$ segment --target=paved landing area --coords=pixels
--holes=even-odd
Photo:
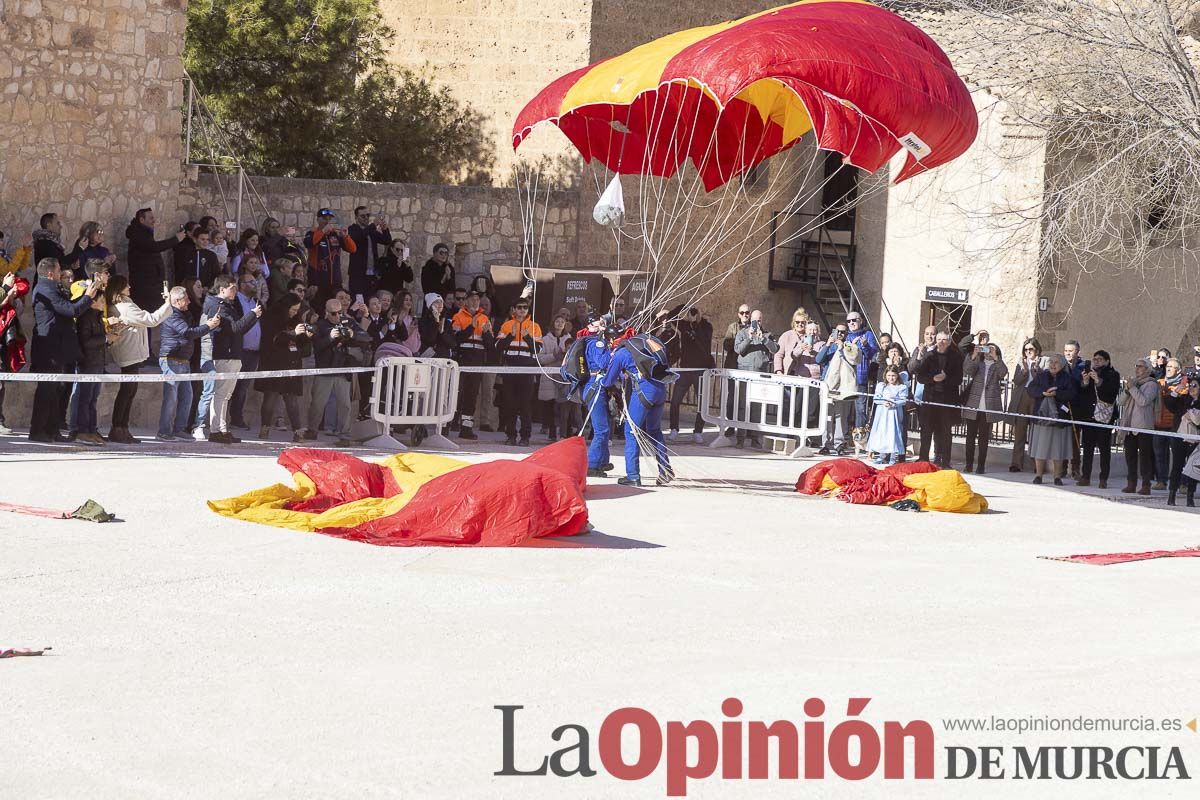
[[[806,698],[824,698],[828,729],[845,719],[847,697],[873,698],[861,716],[882,730],[883,720],[931,722],[937,739],[937,781],[883,781],[882,769],[865,781],[696,780],[688,783],[688,797],[1057,798],[1195,797],[1194,781],[953,781],[945,779],[945,747],[995,745],[1179,746],[1193,778],[1200,778],[1200,733],[951,733],[942,720],[963,717],[1200,717],[1199,559],[1169,559],[1101,568],[1043,560],[1036,556],[1200,546],[1200,517],[1161,502],[1121,502],[997,473],[970,479],[993,505],[986,515],[912,514],[797,496],[790,489],[805,463],[765,454],[677,446],[678,487],[639,490],[595,480],[588,497],[594,533],[516,550],[381,548],[228,520],[209,512],[203,502],[289,478],[273,461],[281,447],[189,445],[79,451],[0,438],[0,500],[66,509],[93,497],[122,520],[108,525],[0,514],[0,647],[54,646],[47,656],[0,661],[0,783],[6,796],[29,798],[527,798],[666,797],[665,766],[644,781],[621,782],[600,769],[596,741],[605,715],[626,705],[646,708],[661,721],[703,719],[718,725],[726,696],[743,700],[742,720],[803,720]],[[528,770],[559,746],[549,736],[558,725],[580,724],[591,732],[592,778],[502,777],[502,719],[494,705],[524,705],[516,718],[516,766]],[[499,446],[487,443],[462,456],[470,461],[506,457]]]

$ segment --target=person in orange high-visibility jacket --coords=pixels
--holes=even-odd
[[[357,251],[357,247],[347,231],[336,227],[337,221],[333,212],[327,208],[321,208],[318,213],[316,226],[305,234],[304,242],[309,254],[308,282],[310,286],[318,286],[329,298],[342,286],[341,263],[341,254],[343,250],[352,254]]]
[[[457,343],[458,363],[463,366],[484,366],[487,362],[487,354],[495,345],[492,322],[480,307],[480,295],[476,292],[469,292],[464,305],[452,318],[452,326]],[[460,439],[473,440],[478,438],[474,430],[475,424],[474,415],[482,377],[482,373],[461,373],[458,409],[460,413]]]
[[[529,301],[522,297],[512,307],[512,318],[503,324],[496,342],[496,349],[504,365],[525,367],[536,366],[537,343],[543,335],[539,326],[529,318]],[[530,374],[504,374],[502,402],[506,424],[507,444],[518,445],[517,430],[517,417],[521,417],[519,445],[528,447],[532,429],[532,414],[534,391],[534,375]]]

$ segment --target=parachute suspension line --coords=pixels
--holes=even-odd
[[[635,423],[628,413],[628,398],[623,387],[620,391],[623,404],[626,410],[625,417],[628,430],[634,437],[639,449],[639,459],[647,456],[655,461],[657,468],[657,444],[649,433]],[[716,474],[695,466],[689,462],[688,472],[693,472],[724,488],[735,490],[741,490],[740,486],[723,478]],[[675,449],[671,448],[664,438],[663,447],[668,456],[678,459],[682,457],[682,453]],[[672,469],[678,480],[679,472],[678,467],[673,462]],[[685,476],[679,481],[686,484],[689,479]],[[718,429],[718,436],[724,435],[723,431]]]
[[[836,177],[840,170],[848,167],[854,169],[853,165],[850,165],[843,157],[843,163],[830,175],[825,177],[802,202],[797,197],[789,208],[799,208],[815,197],[817,192],[823,192],[824,188]],[[815,222],[813,227],[801,227],[798,231],[782,240],[775,243],[774,248],[783,246],[812,231],[820,222]],[[855,187],[833,201],[834,206],[838,204],[849,196],[850,191],[858,191],[857,182]],[[861,135],[862,120],[866,117],[859,115],[859,128],[856,132],[855,144]],[[874,191],[878,191],[882,184],[877,184],[867,193],[859,197],[867,197]],[[755,258],[771,250],[769,245],[766,250],[754,254],[750,258]],[[818,154],[828,152],[821,150]]]
[[[699,295],[700,299],[711,295],[736,271],[772,249],[768,246],[762,253],[757,252],[749,257],[745,257],[745,251],[757,232],[770,225],[770,216],[764,222],[752,225],[747,234],[714,257],[713,261],[720,261],[737,251],[737,256],[733,264],[728,268]],[[814,167],[821,159],[821,151],[815,148],[809,163],[809,169],[800,187],[785,206],[790,209],[801,206],[823,189],[829,178],[822,181],[815,187],[809,187],[808,181]],[[783,190],[780,188],[765,194],[762,200],[742,215],[739,223],[755,216]],[[808,232],[807,227],[786,241],[790,241]],[[728,235],[719,239],[717,244],[724,245]],[[760,248],[760,244],[754,243],[753,249]],[[774,180],[771,185],[777,186]],[[769,242],[769,235],[765,241]]]
[[[784,187],[800,176],[801,170],[805,173],[801,185],[806,184],[820,156],[815,151],[804,169],[796,168],[794,178],[789,170],[798,159],[793,156],[794,151],[782,154],[776,158],[776,176],[768,181],[758,200],[742,206],[739,202],[726,203],[723,213],[715,224],[707,226],[706,233],[693,242],[691,253],[679,268],[680,281],[686,282],[690,277],[693,284],[689,305],[695,305],[701,297],[706,297],[718,288],[745,261],[739,258],[737,263],[725,270],[716,281],[704,281],[712,271],[712,264],[718,261],[734,249],[744,250],[750,234],[744,236],[724,253],[714,257],[713,250],[727,243],[746,222],[758,216],[768,204],[773,203]],[[733,186],[735,200],[751,200],[743,179]],[[696,268],[704,260],[710,264],[703,271],[703,276],[698,276]],[[729,222],[736,213],[738,217],[734,223]],[[707,282],[708,291],[702,291]]]

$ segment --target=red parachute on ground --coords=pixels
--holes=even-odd
[[[228,499],[208,502],[213,511],[234,518],[385,546],[439,545],[444,546],[516,546],[541,537],[578,535],[588,529],[588,511],[583,497],[586,484],[586,444],[577,436],[542,448],[521,461],[501,460],[474,465],[446,457],[422,453],[402,453],[375,464],[344,453],[312,448],[285,449],[278,462],[292,473],[294,487],[278,484]]]
[[[905,462],[878,469],[851,457],[824,460],[802,473],[797,481],[796,491],[803,494],[830,496],[851,504],[882,505],[906,499],[914,500],[922,509],[965,513],[980,513],[988,509],[987,499],[974,492],[959,472],[954,470],[942,470],[928,462]]]

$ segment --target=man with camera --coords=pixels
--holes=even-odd
[[[855,399],[857,391],[857,369],[862,354],[855,345],[847,341],[849,333],[847,323],[839,323],[815,355],[815,360],[821,369],[821,376],[828,389],[831,398],[829,418],[826,423],[825,441],[819,451],[820,455],[846,455],[849,451],[855,412]]]
[[[951,461],[951,430],[959,416],[960,389],[962,381],[964,360],[962,353],[952,344],[949,333],[942,331],[936,334],[934,350],[926,354],[920,363],[915,377],[918,382],[924,386],[923,403],[919,408],[921,424],[919,460],[929,461],[931,441],[936,449],[936,465],[949,470]]]
[[[31,343],[30,371],[36,373],[63,373],[67,366],[80,361],[80,351],[74,321],[85,313],[102,293],[107,281],[107,273],[97,278],[76,301],[70,301],[61,285],[62,265],[56,257],[47,257],[37,263],[38,282],[34,287],[29,299],[33,309],[34,331]],[[29,440],[44,443],[65,441],[60,429],[62,403],[66,385],[53,381],[40,381],[35,388]]]
[[[847,314],[846,321],[848,332],[845,340],[859,349],[861,355],[856,368],[857,394],[855,398],[855,416],[854,427],[869,427],[871,420],[868,405],[868,390],[870,375],[870,365],[880,351],[880,347],[873,333],[866,327],[864,318],[859,311],[852,311]]]
[[[262,305],[256,302],[250,313],[245,313],[237,298],[239,288],[233,277],[223,273],[214,279],[212,294],[205,299],[202,316],[210,320],[216,318],[219,324],[212,336],[212,355],[213,367],[217,373],[240,373],[244,354],[244,335],[256,326],[263,313]],[[229,431],[229,406],[237,382],[233,380],[215,380],[208,412],[209,430],[208,441],[232,445],[241,441]],[[201,417],[196,424],[201,426],[204,421]]]
[[[751,313],[749,325],[737,331],[734,342],[734,350],[737,355],[737,369],[762,373],[772,373],[774,356],[779,349],[779,345],[775,337],[762,326],[762,311],[755,310]],[[737,400],[739,409],[745,408],[747,384],[739,383]],[[761,408],[761,404],[751,403],[746,410],[745,421],[753,421],[756,408]],[[736,433],[735,446],[742,448],[748,433],[740,429]],[[750,431],[749,438],[751,446],[759,447],[759,439],[756,433]],[[759,413],[758,422],[766,422]]]
[[[349,317],[344,314],[342,303],[334,297],[326,301],[323,316],[316,324],[313,336],[313,345],[316,367],[332,369],[361,366],[361,351],[370,346],[369,336]],[[313,380],[305,439],[315,440],[330,396],[334,395],[337,415],[337,446],[344,447],[352,444],[349,438],[351,423],[351,374],[327,374],[316,376]]]
[[[1094,399],[1079,391],[1084,373],[1091,371],[1091,363],[1081,357],[1081,344],[1076,340],[1070,340],[1063,346],[1063,354],[1067,362],[1067,370],[1076,385],[1075,398],[1069,403],[1073,419],[1087,419],[1094,404]],[[1071,455],[1070,463],[1071,477],[1077,480],[1080,476],[1080,459],[1083,428],[1079,426],[1072,426]]]
[[[349,287],[351,294],[366,296],[376,290],[380,271],[377,267],[380,246],[385,248],[391,244],[393,240],[387,221],[382,218],[376,222],[372,222],[372,215],[366,206],[358,206],[354,211],[356,221],[346,231],[355,246],[349,258]]]
[[[337,220],[333,211],[327,208],[323,208],[318,211],[316,225],[304,235],[304,242],[309,254],[308,282],[310,286],[316,286],[328,294],[342,286],[341,257],[343,250],[352,255],[357,252],[357,246],[346,230],[337,227]]]

